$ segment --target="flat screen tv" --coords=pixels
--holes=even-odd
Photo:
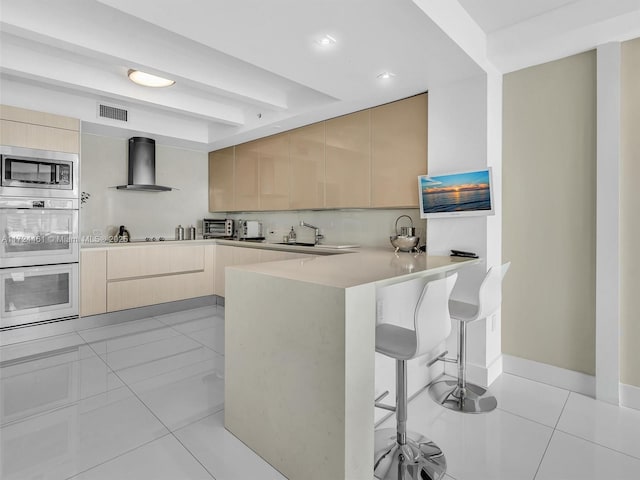
[[[469,216],[490,215],[494,214],[491,167],[486,169],[435,175],[418,176],[420,214],[421,218],[434,218],[460,216]]]

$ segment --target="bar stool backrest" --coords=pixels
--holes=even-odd
[[[449,299],[457,278],[457,272],[451,275],[442,279],[431,281],[426,284],[419,299],[415,309],[414,320],[416,339],[416,352],[414,358],[423,355],[433,350],[448,337],[451,331],[451,319],[448,305]]]
[[[479,289],[478,297],[478,311],[473,320],[485,318],[490,316],[497,311],[501,304],[501,287],[503,279],[512,262],[507,262],[502,265],[491,267],[487,273]]]

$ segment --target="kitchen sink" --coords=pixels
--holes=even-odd
[[[297,246],[313,247],[316,245],[312,243],[296,242],[292,243],[286,242],[278,242],[274,244],[280,245]]]

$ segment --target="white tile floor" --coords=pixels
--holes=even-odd
[[[1,414],[0,441],[0,476],[3,480],[96,479],[166,480],[199,479],[236,480],[285,478],[223,428],[224,310],[220,307],[206,307],[0,347]],[[571,480],[576,479],[640,480],[640,411],[615,407],[575,393],[505,374],[491,386],[499,401],[499,409],[485,415],[466,415],[448,411],[433,403],[424,391],[409,404],[409,428],[426,434],[440,445],[448,460],[447,480]],[[392,418],[384,426],[393,426]]]

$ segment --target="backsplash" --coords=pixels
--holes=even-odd
[[[227,218],[250,220],[257,220],[262,222],[265,236],[268,242],[283,242],[283,236],[288,234],[293,225],[298,241],[312,243],[314,239],[314,230],[299,225],[302,220],[319,228],[324,237],[321,243],[330,244],[356,244],[364,246],[393,248],[390,243],[389,236],[394,234],[395,222],[400,215],[409,215],[413,221],[413,225],[417,228],[417,234],[421,239],[420,245],[424,245],[426,221],[419,218],[419,209],[415,209],[325,210],[278,212],[253,212],[238,214],[229,214]],[[398,222],[399,226],[409,226],[409,219],[403,218]],[[223,218],[221,214],[210,214],[211,218]]]
[[[128,143],[126,139],[83,134],[81,146],[81,191],[90,194],[80,211],[80,227],[82,236],[92,238],[116,234],[119,225],[125,225],[134,240],[162,236],[168,239],[175,239],[175,228],[180,224],[184,227],[195,225],[201,234],[202,218],[208,215],[208,153],[156,145],[156,184],[169,185],[177,189],[169,192],[142,192],[117,190],[113,187],[127,182]]]

